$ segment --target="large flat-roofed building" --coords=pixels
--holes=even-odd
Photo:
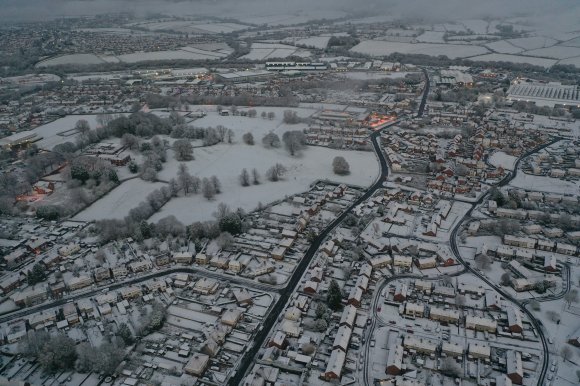
[[[35,132],[31,131],[22,131],[0,139],[0,147],[9,149],[12,147],[25,144],[30,143],[37,141],[41,139]]]
[[[533,102],[539,106],[572,105],[580,106],[580,87],[577,85],[563,85],[558,82],[541,83],[537,82],[517,82],[512,84],[508,90],[507,95],[507,100]]]
[[[184,368],[184,371],[188,374],[196,376],[201,376],[207,367],[209,363],[210,358],[208,355],[200,353],[195,353],[189,361]]]
[[[240,71],[224,73],[216,74],[216,76],[220,81],[234,83],[265,80],[273,76],[273,73],[266,71],[260,70],[255,71]]]

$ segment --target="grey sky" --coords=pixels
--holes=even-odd
[[[467,18],[477,18],[488,17],[492,18],[522,16],[536,24],[540,23],[548,27],[555,26],[559,29],[573,29],[580,17],[580,4],[579,0],[397,0],[226,0],[37,0],[0,0],[0,19],[5,21],[24,20],[44,20],[51,18],[64,16],[91,15],[100,13],[130,11],[137,14],[145,14],[157,12],[179,15],[211,15],[234,18],[239,17],[264,16],[282,13],[322,16],[327,12],[329,16],[340,14],[365,13],[375,16],[382,13],[405,18],[422,19],[428,22],[433,22]]]

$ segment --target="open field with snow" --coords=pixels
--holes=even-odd
[[[573,182],[544,176],[537,176],[526,174],[520,171],[515,178],[509,185],[512,186],[529,190],[539,191],[549,193],[572,194],[579,195],[580,181]]]
[[[504,40],[499,40],[501,41],[497,41],[489,43],[485,45],[487,47],[491,50],[498,53],[509,54],[515,54],[519,53],[523,51],[523,49],[515,46],[508,41]]]
[[[489,52],[485,47],[472,45],[444,44],[412,43],[405,43],[370,40],[360,42],[350,50],[354,52],[375,56],[386,56],[394,53],[413,54],[421,54],[434,56],[443,55],[447,56],[452,59],[457,58],[462,58],[485,54]]]
[[[105,196],[75,216],[72,220],[87,221],[105,219],[122,219],[128,214],[130,210],[137,206],[142,201],[143,201],[150,192],[163,186],[163,183],[156,183],[148,182],[136,178],[124,182],[110,192]]]
[[[473,61],[494,62],[501,62],[520,63],[524,63],[543,67],[548,68],[553,66],[557,61],[553,59],[540,58],[536,57],[504,54],[488,54],[486,55],[476,56],[468,59]]]
[[[253,43],[249,53],[241,57],[242,59],[257,60],[264,60],[272,58],[285,58],[291,56],[309,57],[311,54],[308,50],[297,48],[293,46],[275,43]]]
[[[378,175],[378,164],[373,152],[343,151],[317,147],[309,147],[303,151],[300,156],[292,157],[283,148],[275,149],[267,149],[262,146],[259,137],[258,142],[254,147],[240,142],[231,145],[224,144],[203,148],[196,148],[194,152],[196,159],[187,163],[190,173],[201,178],[216,175],[222,184],[223,192],[210,201],[206,200],[201,194],[172,199],[156,214],[149,219],[153,222],[172,214],[184,224],[211,219],[219,203],[224,202],[232,208],[240,207],[247,211],[255,210],[259,203],[265,204],[309,189],[310,184],[316,180],[327,178],[334,181],[365,186],[370,185]],[[242,187],[239,182],[239,175],[243,167],[250,171],[255,167],[262,177],[262,184]],[[282,163],[288,170],[283,179],[277,182],[267,181],[264,177],[265,171],[276,163]],[[351,174],[347,176],[336,176],[332,170],[332,159],[339,155],[343,156],[350,165]],[[172,152],[168,152],[170,158],[159,178],[170,178],[175,176],[179,163],[172,158]]]
[[[517,161],[517,157],[512,156],[505,153],[501,151],[495,151],[489,158],[488,162],[493,165],[497,167],[501,167],[507,170],[514,170],[515,162]]]
[[[553,46],[552,47],[544,48],[537,49],[524,52],[523,55],[526,55],[542,57],[546,57],[558,59],[563,59],[575,57],[580,56],[580,48],[575,47]]]
[[[80,54],[70,55],[65,55],[45,60],[36,64],[36,67],[48,67],[60,65],[92,65],[106,63],[116,63],[120,62],[129,63],[134,63],[148,61],[179,60],[194,60],[219,59],[228,56],[233,50],[227,46],[221,45],[214,47],[209,46],[205,48],[203,45],[199,47],[183,47],[179,49],[172,50],[145,52],[137,52],[115,56],[111,55]]]
[[[39,148],[47,150],[52,150],[53,147],[64,142],[75,142],[77,132],[73,130],[77,121],[82,120],[86,120],[92,129],[96,128],[98,125],[96,119],[98,115],[68,115],[68,116],[61,118],[31,130],[31,131],[36,133],[42,139],[36,143]]]

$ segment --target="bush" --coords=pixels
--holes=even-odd
[[[255,144],[253,134],[249,132],[247,133],[245,133],[242,137],[243,142],[248,145],[253,145]]]

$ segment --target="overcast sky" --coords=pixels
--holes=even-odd
[[[99,13],[128,11],[142,15],[158,12],[179,15],[212,15],[231,18],[272,15],[282,13],[320,16],[328,12],[328,17],[365,12],[376,17],[382,13],[398,17],[421,19],[434,22],[464,18],[501,17],[521,16],[534,22],[563,29],[580,29],[580,0],[574,0],[154,0],[0,0],[0,18],[4,21],[27,20],[44,20],[55,17],[98,14]]]

